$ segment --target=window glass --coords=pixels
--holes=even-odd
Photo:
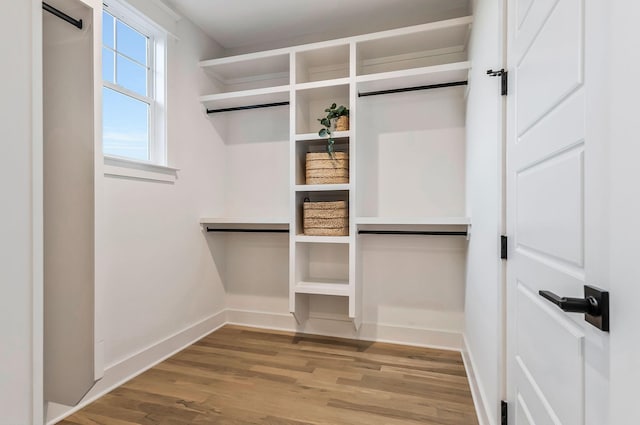
[[[102,76],[103,80],[111,83],[115,83],[115,77],[114,73],[115,59],[114,52],[107,48],[103,47],[102,52]]]
[[[135,159],[150,160],[149,143],[149,108],[148,104],[116,91],[105,87],[103,91],[103,101],[105,106],[103,112],[103,153],[110,155],[115,155]]]
[[[147,38],[127,25],[118,20],[116,25],[117,51],[125,55],[139,63],[146,66],[147,64]]]
[[[118,84],[143,96],[147,96],[147,69],[144,67],[118,54],[117,55],[117,73],[116,80]]]
[[[111,48],[115,48],[114,39],[114,30],[113,32],[114,24],[114,18],[109,14],[103,11],[103,44]]]
[[[102,69],[103,83],[103,154],[123,157],[136,160],[150,161],[157,164],[166,165],[164,99],[164,81],[159,80],[159,76],[165,74],[160,63],[160,70],[155,69],[154,53],[159,53],[161,58],[165,54],[160,51],[165,45],[165,32],[149,23],[147,19],[129,8],[118,0],[104,0],[103,21]],[[160,98],[156,98],[156,93],[160,93]]]

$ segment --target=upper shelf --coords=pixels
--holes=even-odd
[[[234,92],[222,93],[203,96],[200,97],[200,102],[206,107],[208,111],[217,111],[229,109],[254,107],[262,105],[279,104],[285,104],[289,102],[289,85],[282,86]]]
[[[461,83],[467,81],[470,65],[469,61],[438,65],[406,70],[395,71],[359,76],[356,79],[358,91],[359,95],[375,92],[393,90],[400,88],[419,87],[453,83]]]
[[[289,102],[291,88],[295,89],[296,102],[303,108],[328,99],[348,105],[351,84],[355,81],[360,92],[369,91],[391,90],[409,86],[418,86],[465,81],[469,65],[467,61],[467,48],[472,17],[468,16],[403,28],[262,52],[202,61],[200,65],[214,80],[217,94],[204,95],[199,99],[210,110],[233,110]],[[311,126],[297,123],[296,131],[303,133],[311,130]],[[315,116],[314,111],[307,111],[310,117]]]
[[[470,28],[473,18],[468,16],[411,27],[371,34],[367,37],[356,42],[357,60],[357,75],[364,75],[430,66],[467,60],[467,48],[470,32]]]
[[[200,66],[210,75],[226,86],[230,86],[253,83],[260,84],[259,81],[285,80],[280,85],[289,83],[290,67],[290,54],[282,51],[276,51],[274,52],[265,52],[208,60],[200,62]]]

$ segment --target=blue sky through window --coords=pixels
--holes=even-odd
[[[150,128],[149,117],[149,104],[126,94],[105,86],[103,90],[103,153],[110,155],[114,155],[143,160],[150,160],[149,144]],[[147,57],[148,41],[146,37],[107,13],[103,11],[103,62],[102,66],[103,80],[124,88],[143,97],[148,96],[147,69]]]

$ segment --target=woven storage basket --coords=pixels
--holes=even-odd
[[[303,226],[305,235],[316,236],[347,236],[349,233],[349,221],[347,205],[347,201],[333,201],[329,202],[303,202]]]
[[[327,152],[321,153],[306,153],[306,184],[337,184],[349,182],[349,155],[345,152],[334,152],[333,159]]]
[[[338,131],[348,131],[349,129],[349,117],[347,116],[342,116],[336,119],[335,130]]]

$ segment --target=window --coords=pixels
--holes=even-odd
[[[102,71],[103,79],[103,151],[105,155],[162,165],[166,165],[166,156],[164,104],[165,93],[164,68],[166,37],[163,32],[134,10],[115,0],[105,4],[103,15]]]

